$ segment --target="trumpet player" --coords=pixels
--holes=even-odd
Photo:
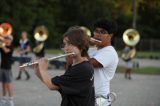
[[[126,63],[126,67],[124,77],[127,79],[131,80],[131,75],[133,68],[133,63],[134,65],[133,58],[134,58],[136,54],[136,50],[134,46],[132,46],[126,45],[124,49],[123,50],[122,58],[125,62]]]
[[[92,51],[89,55],[90,57],[90,61],[94,68],[94,80],[95,92],[96,102],[96,106],[111,106],[110,95],[109,97],[110,91],[110,82],[114,76],[118,63],[118,57],[117,53],[115,49],[111,44],[112,38],[114,36],[117,29],[117,26],[115,22],[108,19],[98,19],[94,24],[94,29],[93,34],[94,32],[94,38],[99,40],[102,42],[92,41],[96,46],[96,50]]]
[[[20,65],[24,64],[26,62],[25,58],[21,58],[24,56],[27,56],[30,51],[30,46],[29,41],[27,36],[27,32],[25,31],[24,30],[21,34],[21,38],[19,42],[19,49],[18,53],[20,54],[20,62],[19,60]],[[26,80],[29,80],[30,78],[30,76],[27,70],[23,67],[24,68],[20,68],[18,75],[16,78],[16,80],[20,80],[21,78],[22,72],[24,72],[26,76]]]
[[[12,45],[13,37],[11,35],[7,35],[5,38],[4,36],[3,43],[1,43],[0,48],[1,56],[0,77],[0,82],[2,82],[2,95],[3,95],[1,99],[0,97],[0,104],[4,106],[6,106],[6,104],[9,104],[9,106],[14,106],[13,97],[12,79],[13,76],[12,75],[11,67],[12,63],[12,57],[13,49]]]

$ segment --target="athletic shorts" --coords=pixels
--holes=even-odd
[[[12,71],[7,69],[0,69],[0,82],[1,82],[8,83],[6,82],[10,83],[12,80]]]

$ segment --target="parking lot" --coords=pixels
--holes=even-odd
[[[117,99],[113,104],[113,106],[160,106],[160,79],[160,75],[145,75],[133,74],[133,79],[131,80],[126,80],[124,77],[123,73],[116,73],[114,78],[111,82],[111,91],[115,92],[117,95]],[[56,91],[51,91],[35,76],[34,72],[31,68],[27,68],[31,76],[31,79],[27,81],[26,82],[25,77],[24,73],[22,76],[22,80],[17,81],[15,79],[18,73],[18,63],[14,63],[13,68],[13,75],[14,79],[13,82],[14,92],[14,96],[15,106],[60,106],[61,98],[60,94]],[[60,75],[64,73],[64,70],[61,66],[60,69],[57,69],[52,66],[52,69],[49,69],[49,73],[53,76]],[[0,91],[0,95],[2,94]],[[0,90],[1,92],[1,87]]]

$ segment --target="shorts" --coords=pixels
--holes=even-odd
[[[10,70],[6,69],[0,69],[0,82],[6,83],[10,83],[12,80],[12,71],[9,69]]]
[[[126,65],[127,68],[133,68],[133,60],[132,62],[131,60],[127,62]]]

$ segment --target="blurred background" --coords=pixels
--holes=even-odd
[[[13,28],[14,44],[16,46],[20,37],[21,31],[26,30],[29,34],[30,41],[34,41],[33,33],[35,28],[40,25],[43,25],[47,27],[49,31],[49,39],[45,42],[47,42],[47,48],[59,48],[60,42],[62,34],[66,31],[68,27],[75,25],[87,26],[92,31],[92,25],[94,21],[98,18],[103,17],[114,19],[118,24],[119,28],[114,40],[114,44],[117,50],[121,50],[124,46],[123,40],[122,39],[122,35],[125,30],[134,26],[140,34],[141,40],[137,46],[137,50],[142,51],[160,51],[160,46],[158,43],[160,39],[160,31],[159,33],[160,27],[160,1],[158,0],[110,0],[70,0],[29,0],[25,1],[19,0],[0,0],[0,23],[7,22],[11,24]],[[136,14],[133,12],[136,8]],[[133,3],[136,2],[136,5]]]
[[[45,26],[48,31],[48,39],[44,42],[46,42],[46,48],[47,56],[55,56],[58,54],[63,53],[60,48],[62,41],[62,35],[69,27],[74,25],[85,26],[91,30],[92,33],[93,29],[93,22],[99,18],[103,17],[112,19],[116,21],[118,25],[118,30],[113,40],[113,44],[118,52],[120,59],[120,61],[117,69],[117,73],[111,84],[111,89],[118,94],[118,98],[114,105],[117,106],[160,106],[159,98],[160,99],[159,93],[160,83],[159,84],[160,76],[159,78],[160,72],[160,29],[160,0],[0,0],[0,24],[6,22],[11,24],[13,30],[12,34],[14,38],[13,45],[17,48],[22,31],[27,31],[29,39],[31,46],[34,45],[35,40],[34,37],[34,33],[35,29],[39,26]],[[46,106],[52,106],[54,101],[55,106],[59,105],[60,101],[60,95],[56,93],[51,96],[49,91],[43,86],[38,87],[34,85],[42,84],[35,76],[33,72],[33,76],[30,81],[21,83],[15,81],[15,100],[17,106],[22,106],[23,103],[24,106],[28,106],[28,102],[31,105],[36,104],[33,106],[42,106],[47,105],[42,101],[45,100],[49,104]],[[136,56],[134,59],[136,63],[133,69],[133,80],[125,80],[123,75],[125,68],[125,62],[121,58],[122,51],[126,44],[122,38],[125,31],[130,28],[135,28],[139,33],[140,37],[140,41],[136,45]],[[50,71],[57,75],[64,73],[64,59],[61,59],[59,64],[53,62],[54,67],[50,65],[50,69],[56,68],[56,71]],[[14,63],[14,78],[18,71],[18,65]],[[27,88],[24,83],[28,84]],[[31,58],[34,54],[30,54]],[[55,98],[53,102],[51,98]],[[32,96],[34,98],[28,98]],[[42,92],[45,90],[46,92]]]

